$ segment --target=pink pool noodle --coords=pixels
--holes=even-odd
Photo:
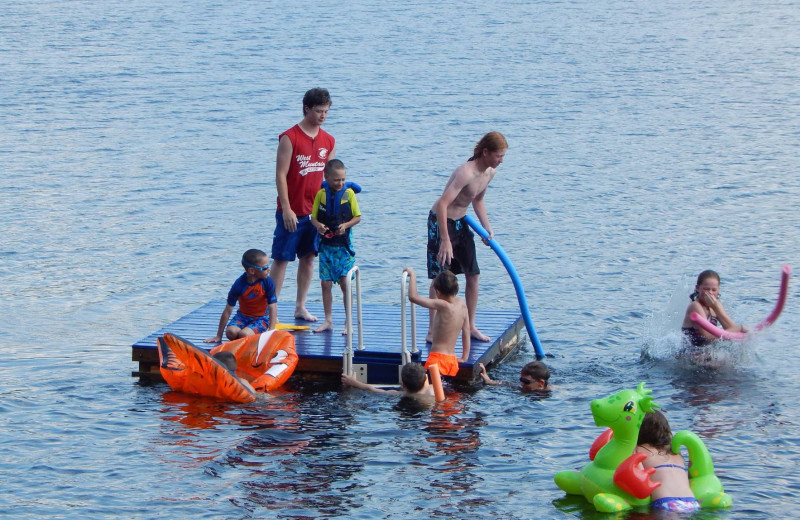
[[[754,330],[761,330],[769,326],[777,320],[784,307],[788,293],[788,284],[791,273],[791,268],[786,264],[782,270],[782,278],[777,302],[773,310],[764,320],[754,327]],[[692,321],[711,334],[721,339],[730,340],[738,340],[745,339],[749,333],[737,332],[728,332],[714,325],[694,311],[690,317]]]

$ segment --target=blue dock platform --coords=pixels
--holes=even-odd
[[[363,350],[358,350],[358,319],[354,312],[353,335],[353,366],[361,368],[363,379],[372,384],[398,384],[398,368],[401,364],[401,306],[364,304],[361,312],[362,326]],[[176,334],[202,348],[209,349],[216,345],[203,342],[216,332],[225,301],[221,299],[211,301],[132,345],[132,360],[139,363],[139,369],[131,374],[143,380],[161,380],[156,339],[166,333]],[[472,341],[468,361],[462,364],[455,379],[466,381],[472,380],[479,375],[478,362],[488,366],[500,361],[516,348],[524,322],[518,311],[478,309],[476,320],[484,334],[493,339],[489,342]],[[345,321],[341,301],[334,305],[333,317],[335,326],[333,330],[317,333],[307,330],[293,331],[299,362],[294,374],[337,376],[342,373],[344,352],[347,346],[347,337],[341,334]],[[430,347],[425,341],[428,319],[427,309],[417,307],[416,345],[419,352],[410,354],[412,360],[424,363],[428,356]],[[308,310],[319,317],[324,315],[321,303],[309,303]],[[407,315],[408,351],[412,346],[410,319]],[[319,324],[295,320],[292,325],[310,325],[312,329]],[[460,338],[456,348],[457,357],[461,354]]]

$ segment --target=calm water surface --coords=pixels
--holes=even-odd
[[[587,402],[646,380],[676,429],[691,429],[705,438],[734,506],[729,512],[703,513],[702,518],[773,518],[790,516],[800,489],[797,342],[800,332],[797,283],[777,326],[751,343],[720,348],[721,370],[701,370],[673,361],[677,325],[694,275],[709,267],[722,273],[725,305],[738,320],[755,324],[772,309],[782,263],[800,268],[800,131],[800,32],[800,10],[793,1],[561,2],[286,2],[10,1],[0,5],[0,219],[0,309],[4,317],[0,386],[2,513],[14,518],[601,518],[583,500],[566,499],[551,481],[555,471],[582,465],[596,434]],[[368,302],[395,304],[401,267],[424,268],[425,215],[453,168],[468,156],[475,141],[489,129],[504,132],[511,146],[486,199],[495,232],[521,274],[558,390],[544,400],[521,394],[513,387],[451,387],[446,403],[430,411],[340,387],[335,382],[294,379],[281,393],[244,407],[172,394],[165,385],[143,386],[131,377],[130,344],[224,292],[240,270],[237,259],[247,247],[270,248],[275,203],[274,160],[278,134],[301,118],[301,96],[311,86],[329,87],[335,101],[327,124],[351,178],[364,186],[356,244]],[[482,249],[482,305],[515,308],[514,290],[498,260]],[[512,382],[533,354],[527,342],[491,375]]]

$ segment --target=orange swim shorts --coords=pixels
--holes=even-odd
[[[441,375],[444,376],[454,376],[458,373],[459,367],[458,359],[454,355],[439,353],[441,352],[431,352],[428,357],[424,366],[427,370],[431,364],[437,364]]]

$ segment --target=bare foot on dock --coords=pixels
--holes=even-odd
[[[325,320],[320,326],[313,330],[314,333],[322,332],[326,330],[332,330],[333,326],[332,321]]]
[[[314,322],[318,321],[318,318],[310,313],[307,309],[303,307],[304,308],[297,308],[294,315],[295,319],[300,319],[305,321]]]
[[[491,338],[487,336],[482,333],[476,328],[472,328],[470,334],[472,339],[479,341],[486,342],[492,341],[491,340]]]

